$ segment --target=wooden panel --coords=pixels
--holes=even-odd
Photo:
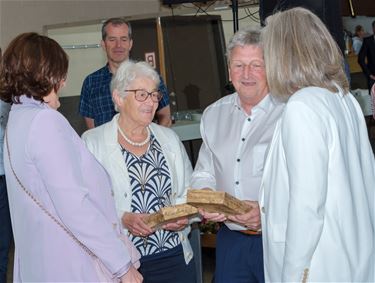
[[[201,245],[202,247],[211,248],[215,248],[216,246],[216,234],[202,234],[201,237]]]
[[[225,57],[225,46],[221,20],[220,16],[175,16],[161,18],[164,37],[165,51],[166,69],[168,85],[168,89],[176,94],[175,99],[177,105],[171,111],[178,111],[203,109],[226,94],[224,88],[228,79],[226,62]]]
[[[347,57],[349,65],[350,71],[350,73],[358,73],[362,72],[362,70],[360,66],[357,61],[358,59],[357,55],[356,55],[352,53],[347,56]]]

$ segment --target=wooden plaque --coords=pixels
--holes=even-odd
[[[167,223],[176,221],[182,218],[189,217],[191,217],[198,214],[198,210],[195,207],[188,204],[180,204],[178,205],[170,206],[161,208],[158,212],[154,213],[151,214],[144,219],[144,222],[149,226],[156,229]]]
[[[192,189],[188,190],[187,197],[187,203],[198,208],[201,208],[208,212],[221,213],[227,215],[236,215],[245,213],[249,212],[252,208],[248,205],[242,201],[225,192],[208,190],[204,189]]]

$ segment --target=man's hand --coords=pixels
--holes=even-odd
[[[170,127],[172,124],[170,106],[168,105],[164,107],[163,108],[156,112],[156,116],[158,121],[158,124],[166,127]]]
[[[206,212],[206,211],[202,209],[198,209],[200,214],[204,217],[203,218],[209,221],[216,222],[223,222],[227,220],[227,218],[224,214],[218,213],[214,213]]]
[[[260,216],[259,203],[256,201],[243,201],[247,204],[252,208],[249,212],[239,215],[229,216],[228,219],[232,221],[240,224],[250,229],[251,230],[258,231],[261,227],[261,221]]]
[[[125,212],[122,217],[122,222],[124,227],[127,228],[130,233],[135,236],[140,236],[142,237],[150,235],[150,234],[154,233],[154,230],[150,228],[147,224],[145,224],[143,220],[148,214],[135,213],[131,213]]]
[[[94,120],[94,119],[86,117],[84,117],[85,122],[87,129],[91,129],[95,127]]]
[[[171,222],[166,224],[162,226],[162,229],[172,231],[179,231],[185,228],[188,223],[188,218],[186,217],[187,218],[180,219],[174,222]]]

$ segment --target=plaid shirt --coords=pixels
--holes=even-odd
[[[112,99],[110,88],[110,84],[112,76],[107,63],[107,65],[91,74],[86,77],[83,84],[80,97],[79,112],[83,117],[92,118],[94,121],[95,127],[110,121],[116,113]],[[169,105],[169,96],[168,91],[161,77],[160,78],[159,90],[163,95],[163,97],[159,104],[157,111]]]

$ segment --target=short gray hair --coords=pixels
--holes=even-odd
[[[228,64],[229,62],[231,57],[231,53],[234,48],[238,46],[244,47],[245,46],[249,45],[260,46],[260,30],[250,26],[248,26],[237,31],[231,38],[227,46],[227,52],[226,50],[227,60]]]
[[[132,60],[127,60],[121,63],[116,73],[112,79],[110,87],[112,93],[115,89],[119,92],[119,96],[123,98],[126,96],[126,92],[124,90],[128,88],[132,82],[136,79],[143,78],[148,78],[154,81],[158,87],[160,83],[160,77],[156,71],[146,62],[142,61],[137,62]],[[117,112],[116,106],[115,104],[115,108]]]

